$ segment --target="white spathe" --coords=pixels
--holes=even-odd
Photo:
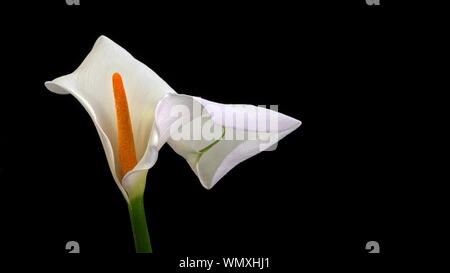
[[[205,188],[210,189],[230,170],[243,161],[269,148],[301,125],[300,121],[272,110],[251,105],[228,105],[212,102],[201,98],[178,94],[169,94],[157,105],[155,122],[162,140],[166,140],[176,153],[184,157]],[[215,131],[215,137],[205,137],[196,126],[196,123],[206,129],[205,131]],[[174,137],[176,132],[184,129],[192,134],[187,138]],[[188,111],[173,111],[181,105]],[[271,126],[273,121],[278,126]]]
[[[109,166],[115,181],[128,202],[129,196],[135,194],[135,191],[142,191],[145,186],[146,171],[156,163],[158,150],[165,143],[160,141],[157,130],[153,129],[155,108],[160,100],[168,93],[175,93],[173,89],[153,71],[135,58],[124,49],[105,36],[99,36],[92,49],[80,66],[72,73],[47,82],[44,84],[50,91],[60,94],[71,94],[80,102],[89,114],[93,121],[100,137],[107,159]],[[128,101],[130,114],[132,123],[138,163],[133,170],[129,171],[125,176],[121,177],[118,149],[118,138],[116,113],[112,83],[112,75],[116,72],[120,73],[123,79]]]
[[[205,188],[210,189],[228,172],[239,163],[255,155],[276,143],[301,125],[300,121],[277,112],[250,105],[225,105],[190,96],[177,94],[170,86],[148,67],[137,60],[124,49],[105,36],[100,36],[91,51],[82,63],[73,73],[49,81],[44,84],[50,91],[60,94],[71,94],[82,104],[92,119],[100,137],[110,169],[115,181],[128,203],[134,194],[143,194],[147,172],[156,162],[159,149],[167,141],[176,152],[185,158]],[[116,113],[112,82],[112,75],[117,72],[121,74],[127,95],[138,162],[135,168],[122,177],[118,149],[118,138]],[[219,129],[219,135],[214,139],[205,139],[201,131],[192,132],[202,137],[193,140],[185,139],[175,139],[171,134],[171,130],[195,124],[198,119],[210,124],[210,128]],[[171,114],[174,108],[181,105],[187,107],[189,113],[180,125]],[[277,121],[277,127],[255,125],[269,116]],[[229,136],[237,133],[244,133],[244,139],[230,140]],[[198,117],[194,110],[196,106],[206,111]],[[248,132],[256,133],[256,139],[249,138]],[[232,117],[243,117],[236,120]]]

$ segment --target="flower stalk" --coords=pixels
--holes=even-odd
[[[133,234],[135,245],[136,253],[152,253],[152,249],[150,241],[150,238],[147,225],[144,206],[143,193],[138,195],[131,199],[128,205]]]

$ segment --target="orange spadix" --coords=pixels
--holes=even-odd
[[[134,141],[132,125],[127,100],[126,94],[121,75],[118,73],[114,73],[112,77],[115,102],[117,119],[118,131],[118,138],[119,156],[122,176],[123,176],[137,165],[137,161]]]

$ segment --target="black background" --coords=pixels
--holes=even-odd
[[[157,257],[169,260],[165,266],[175,269],[179,257],[263,256],[272,258],[273,269],[299,265],[313,257],[357,259],[376,261],[408,252],[409,217],[415,210],[408,192],[414,185],[406,175],[411,169],[410,146],[403,133],[412,120],[407,115],[409,98],[404,75],[409,63],[402,39],[409,34],[408,24],[390,2],[382,1],[381,7],[367,6],[364,1],[313,1],[296,5],[285,2],[236,1],[202,2],[183,4],[170,1],[144,4],[130,1],[81,1],[81,6],[67,6],[64,1],[42,1],[4,8],[1,13],[14,15],[3,22],[5,43],[4,57],[10,73],[2,75],[5,82],[1,103],[6,130],[2,133],[1,182],[5,187],[5,248],[11,253],[67,256],[64,243],[73,239],[80,243],[82,256],[125,255],[132,260],[134,249],[126,204],[111,175],[96,131],[87,113],[73,97],[57,95],[47,91],[42,83],[73,71],[88,53],[99,35],[106,35],[156,72],[176,91],[223,103],[243,103],[261,105],[279,104],[279,111],[302,121],[302,126],[280,142],[277,151],[260,154],[237,166],[210,191],[204,189],[185,161],[165,145],[156,164],[149,172],[145,197],[145,204],[154,254],[149,260],[157,264]],[[364,248],[366,241],[377,240],[383,252],[377,257],[370,256]]]

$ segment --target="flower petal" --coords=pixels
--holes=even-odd
[[[208,189],[212,188],[224,175],[241,162],[257,154],[270,148],[283,138],[301,125],[300,121],[272,110],[251,105],[226,105],[205,100],[201,98],[175,94],[169,94],[159,103],[156,112],[156,124],[160,132],[160,137],[168,142],[175,151],[186,159],[191,168],[195,172],[203,186]],[[191,132],[190,138],[174,138],[173,131],[185,127],[198,131],[194,125],[197,119],[204,123],[202,131],[204,130],[205,123],[212,122],[209,126],[212,131],[217,131],[217,127],[222,129],[223,135],[215,138],[206,138],[202,133],[200,139],[194,137],[195,132]],[[176,108],[181,105],[185,107],[189,117],[181,121]],[[201,108],[200,112],[195,110]]]
[[[121,191],[126,195],[122,186],[131,188],[133,179],[126,179],[129,173],[121,180],[118,152],[117,124],[111,77],[116,71],[122,75],[127,95],[135,141],[137,157],[139,162],[133,171],[141,171],[152,167],[156,160],[157,154],[158,139],[156,130],[152,130],[154,118],[154,111],[158,102],[168,93],[174,93],[173,89],[147,66],[137,60],[124,49],[105,36],[100,36],[91,51],[79,67],[72,73],[45,83],[46,87],[51,91],[60,94],[72,94],[84,107],[91,117],[99,134],[113,176]]]

